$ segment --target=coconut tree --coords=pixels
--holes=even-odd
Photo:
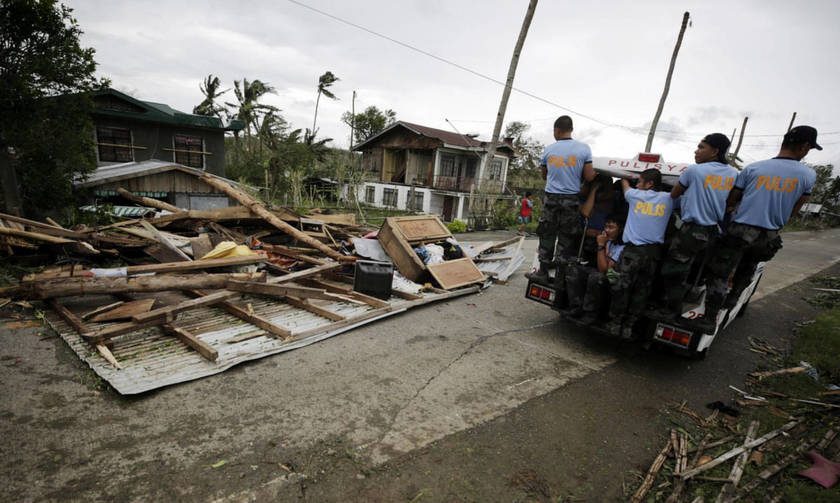
[[[260,131],[260,116],[271,111],[279,111],[276,107],[259,103],[260,99],[267,94],[271,94],[276,92],[275,88],[257,79],[249,82],[246,78],[241,81],[234,81],[234,93],[237,99],[238,103],[226,103],[227,106],[231,107],[237,111],[235,117],[245,123],[246,136],[250,137],[252,129],[255,131]]]
[[[216,76],[209,74],[200,85],[200,89],[205,99],[193,109],[193,114],[209,116],[216,116],[221,118],[221,114],[226,108],[222,105],[217,105],[216,100],[231,89],[219,90],[221,84],[220,79]]]
[[[318,109],[320,98],[322,94],[328,98],[335,100],[338,99],[328,88],[340,79],[334,75],[331,71],[328,71],[319,77],[319,81],[317,89],[318,93],[317,94],[315,112],[311,131],[316,131],[316,126]]]

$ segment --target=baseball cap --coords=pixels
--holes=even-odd
[[[809,126],[804,125],[800,126],[797,126],[789,130],[784,136],[784,141],[794,143],[809,143],[814,148],[818,150],[822,150],[822,147],[817,142],[817,130]]]

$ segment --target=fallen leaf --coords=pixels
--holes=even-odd
[[[220,460],[222,461],[218,461],[218,462],[211,465],[212,468],[218,468],[227,464],[227,460]]]
[[[762,465],[763,459],[763,453],[759,451],[753,451],[750,456],[748,460],[748,463],[753,463],[758,466]]]
[[[697,462],[697,466],[700,466],[705,464],[713,460],[713,458],[709,456],[705,455],[704,455],[699,458]]]

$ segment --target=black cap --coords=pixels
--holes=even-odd
[[[730,146],[730,141],[728,137],[721,133],[713,133],[704,137],[702,141],[714,148],[718,148],[718,161],[722,163],[727,163],[726,154]]]
[[[793,144],[809,143],[814,148],[818,150],[822,150],[822,147],[817,142],[817,130],[809,126],[803,125],[801,126],[797,126],[789,130],[784,136],[784,143],[795,143]]]

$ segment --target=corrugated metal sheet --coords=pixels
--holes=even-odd
[[[107,209],[109,210],[109,214],[115,216],[136,218],[137,217],[141,217],[149,213],[158,211],[153,208],[138,206],[112,206],[108,207],[104,206],[87,205],[79,208],[81,210],[91,212],[103,211]]]
[[[519,269],[525,261],[525,256],[521,251],[514,253],[517,249],[517,245],[513,244],[491,253],[485,253],[481,254],[481,259],[499,259],[495,260],[476,262],[476,266],[487,276],[502,282],[507,281],[512,274]],[[470,245],[465,248],[465,254],[475,259],[475,246]]]
[[[46,319],[79,357],[121,394],[135,394],[216,374],[243,362],[306,346],[363,325],[404,311],[414,306],[414,302],[393,297],[390,302],[393,310],[343,327],[323,317],[265,297],[246,297],[256,314],[292,331],[292,338],[287,341],[262,335],[241,342],[229,343],[231,339],[242,335],[265,333],[256,327],[215,308],[203,307],[182,313],[175,323],[219,351],[215,363],[207,360],[174,337],[167,335],[158,327],[138,331],[114,338],[111,350],[124,369],[116,369],[56,314],[50,311]],[[320,306],[349,318],[354,318],[376,310],[371,306],[340,302],[324,302]],[[445,294],[425,293],[423,303],[432,302],[475,292],[478,288],[470,288]],[[114,323],[90,324],[93,329],[106,328]],[[295,333],[312,333],[295,341]],[[74,301],[67,301],[66,306],[72,307]]]

